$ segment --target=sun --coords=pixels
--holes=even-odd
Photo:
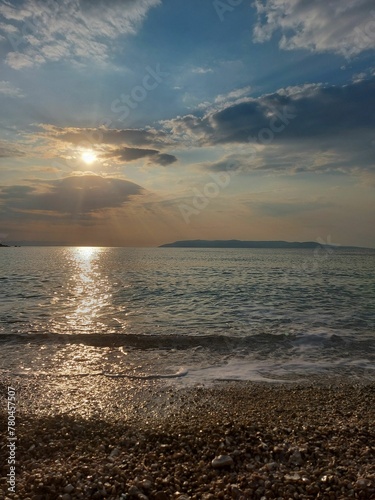
[[[96,161],[97,158],[95,153],[91,150],[90,150],[83,152],[81,156],[82,160],[87,164],[91,164]]]

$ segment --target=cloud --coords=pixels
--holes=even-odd
[[[46,148],[50,154],[55,145],[55,155],[65,156],[59,145],[60,142],[73,146],[79,149],[84,148],[95,149],[99,158],[110,159],[117,163],[135,161],[144,158],[151,158],[150,163],[165,166],[169,165],[177,161],[177,157],[153,148],[156,146],[163,148],[171,143],[171,139],[165,131],[153,129],[125,129],[123,130],[102,128],[75,128],[71,127],[61,128],[44,124],[40,126],[44,131],[33,136],[34,141],[41,138],[46,142]],[[66,154],[69,156],[73,153],[70,149]],[[132,147],[134,146],[147,146],[145,147]]]
[[[21,90],[21,89],[18,88],[12,85],[10,82],[6,81],[0,81],[0,94],[2,94],[9,97],[17,97],[21,98],[25,96],[23,94]]]
[[[360,80],[341,86],[316,84],[288,87],[271,94],[267,94],[256,98],[247,98],[243,101],[226,105],[221,109],[208,111],[203,117],[188,115],[164,122],[165,129],[170,131],[175,141],[179,140],[181,144],[209,147],[236,145],[237,152],[214,162],[202,164],[203,168],[213,171],[226,171],[230,162],[230,169],[241,172],[259,170],[286,172],[337,171],[355,174],[361,171],[375,171],[374,156],[375,110],[375,77],[365,80]]]
[[[133,148],[126,147],[121,149],[117,149],[105,154],[106,158],[107,157],[115,158],[122,161],[132,161],[151,156],[156,155],[160,152],[156,150],[147,149]]]
[[[192,72],[198,74],[202,74],[213,73],[213,70],[210,68],[198,67],[194,67],[192,70]]]
[[[129,181],[117,178],[105,177],[97,175],[87,174],[67,177],[62,179],[35,184],[30,186],[22,185],[7,186],[0,189],[0,202],[4,213],[12,213],[23,212],[21,214],[39,212],[53,216],[57,215],[72,216],[84,215],[89,216],[96,212],[111,208],[120,207],[130,200],[132,196],[141,194],[143,190],[141,186]]]
[[[210,109],[202,115],[189,114],[161,122],[161,128],[125,129],[57,127],[50,125],[41,125],[43,131],[30,138],[37,142],[44,138],[46,151],[55,150],[55,156],[64,154],[68,157],[81,148],[94,148],[99,157],[112,158],[114,162],[131,161],[147,157],[150,164],[169,165],[176,162],[177,158],[168,152],[168,147],[174,150],[192,147],[236,147],[236,154],[229,159],[234,162],[230,169],[245,172],[256,170],[286,172],[337,171],[349,173],[374,170],[374,148],[375,116],[372,111],[375,107],[375,80],[374,76],[341,85],[307,84],[282,88],[276,92],[255,97],[243,97],[234,102],[223,103],[219,109]],[[201,165],[206,169],[215,171],[226,170],[227,157],[215,163]]]
[[[174,163],[178,161],[176,157],[174,155],[163,153],[161,153],[152,158],[151,163],[154,162],[155,162],[163,166],[167,166]]]
[[[375,49],[375,10],[373,0],[353,0],[344,2],[340,0],[317,0],[313,1],[299,0],[256,0],[254,4],[258,15],[258,20],[253,31],[253,39],[257,42],[264,42],[270,40],[275,33],[282,35],[279,44],[280,48],[287,50],[305,49],[315,52],[332,52],[349,57],[354,56],[365,50]]]
[[[24,0],[19,3],[13,1],[1,3],[0,10],[0,35],[7,38],[12,48],[7,55],[6,60],[7,64],[15,69],[20,69],[40,65],[50,61],[69,60],[74,60],[79,62],[90,59],[101,61],[107,60],[113,50],[116,39],[121,36],[135,34],[150,8],[160,5],[161,0],[129,0],[125,2],[120,0],[67,0],[63,2],[58,2],[51,0]]]
[[[240,88],[232,91],[227,94],[223,94],[216,97],[215,99],[215,103],[221,103],[236,100],[244,96],[246,96],[251,92],[252,88],[251,86],[245,86],[247,87]]]
[[[136,148],[132,148],[124,147],[126,148],[117,149],[110,151],[104,155],[107,158],[115,159],[117,161],[124,161],[128,162],[137,160],[143,158],[150,157],[150,164],[155,163],[160,165],[165,166],[169,165],[177,161],[177,158],[173,155],[161,153],[157,150]]]
[[[193,136],[203,144],[251,143],[262,142],[267,145],[266,136],[273,135],[279,140],[315,140],[319,138],[336,137],[343,134],[355,134],[367,139],[373,134],[375,127],[375,117],[372,111],[375,106],[375,78],[369,80],[356,82],[342,86],[325,86],[317,84],[289,87],[272,94],[268,94],[242,102],[229,105],[220,110],[211,111],[202,117],[189,115],[164,122],[165,127],[177,137]]]
[[[171,142],[166,132],[150,128],[148,129],[109,129],[105,127],[93,128],[78,128],[70,127],[62,128],[47,124],[43,124],[39,126],[45,130],[40,135],[41,137],[54,139],[75,145],[86,147],[92,147],[103,144],[112,145],[126,145],[130,147],[135,146],[163,146]]]
[[[1,141],[0,139],[0,158],[7,158],[24,156],[24,152],[17,146],[13,144],[6,141]]]

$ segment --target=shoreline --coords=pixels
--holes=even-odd
[[[7,497],[25,500],[96,498],[120,499],[135,498],[155,500],[182,499],[311,498],[375,498],[375,466],[373,462],[375,437],[375,384],[336,383],[272,384],[253,382],[223,382],[207,387],[180,388],[157,381],[101,380],[88,378],[55,380],[52,376],[41,379],[15,377],[1,381],[2,399],[8,384],[15,385],[17,396],[17,438],[16,495]],[[6,486],[4,479],[9,471],[2,462],[1,488],[6,499]],[[221,455],[228,456],[227,464],[212,464],[212,460]],[[1,421],[6,418],[2,403]]]

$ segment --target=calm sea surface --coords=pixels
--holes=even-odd
[[[48,374],[69,375],[96,374],[139,377],[177,374],[176,380],[193,383],[218,379],[297,380],[314,375],[340,375],[357,379],[375,380],[375,252],[318,249],[312,250],[215,249],[138,249],[75,247],[0,248],[0,370],[30,376]]]

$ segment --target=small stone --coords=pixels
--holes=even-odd
[[[62,495],[61,499],[64,500],[71,500],[71,495],[66,493]]]
[[[287,474],[284,476],[286,480],[291,481],[299,481],[301,478],[302,477],[298,474],[297,473],[290,475],[291,474]]]
[[[116,457],[120,454],[120,450],[117,448],[115,448],[111,451],[110,456],[111,457]]]
[[[141,487],[146,490],[150,490],[152,487],[152,482],[150,480],[144,479],[141,483]]]
[[[365,488],[367,486],[367,482],[366,479],[358,479],[356,483],[356,487],[361,488]]]
[[[64,488],[64,492],[69,494],[73,492],[74,488],[75,487],[71,484],[69,484]]]
[[[186,495],[181,495],[177,497],[177,500],[190,500],[190,497]]]
[[[237,485],[233,484],[231,486],[231,490],[232,498],[236,499],[241,497],[242,495],[243,497],[243,492],[241,491]]]
[[[291,456],[290,455],[289,462],[296,465],[301,465],[302,463],[302,458],[301,454],[297,449],[296,452],[295,450]]]
[[[265,465],[265,466],[269,471],[276,470],[278,466],[276,462],[270,462]]]
[[[214,468],[223,468],[232,466],[233,464],[234,463],[232,458],[228,455],[221,455],[219,456],[214,458],[211,463]]]
[[[139,489],[135,486],[134,485],[130,487],[128,491],[129,496],[134,497],[138,497],[141,493]]]

